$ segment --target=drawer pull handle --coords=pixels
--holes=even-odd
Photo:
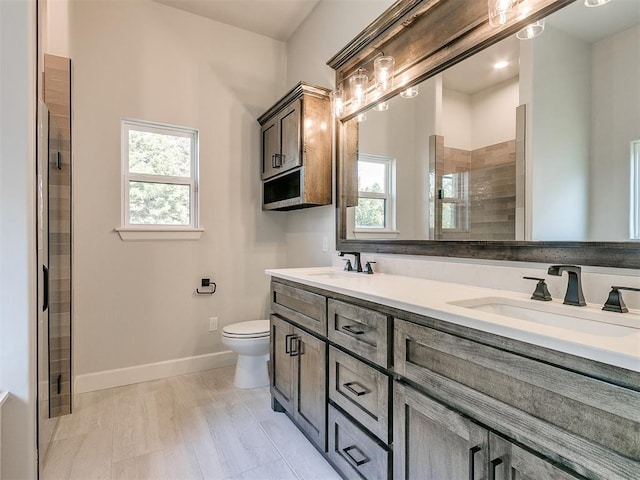
[[[350,382],[343,384],[343,387],[351,392],[355,395],[359,397],[360,396],[370,393],[370,390],[365,387],[365,386],[356,381],[352,381],[354,382]],[[361,389],[360,390],[356,390],[353,386],[357,386]]]
[[[474,480],[475,476],[475,454],[481,450],[481,446],[475,446],[470,449],[469,450],[469,480]]]
[[[342,325],[341,329],[355,335],[361,335],[365,333],[365,331],[361,329],[360,329],[354,325]]]
[[[496,474],[496,467],[502,464],[503,462],[504,461],[500,458],[496,458],[498,459],[495,459],[490,462],[491,464],[489,471],[489,480],[495,480]]]
[[[342,449],[343,452],[349,459],[354,465],[358,467],[369,462],[370,460],[357,446],[353,445]],[[351,455],[351,450],[355,450],[361,458],[361,460],[358,460]]]

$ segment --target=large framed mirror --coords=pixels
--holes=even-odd
[[[344,250],[540,262],[569,262],[585,265],[640,268],[640,34],[640,1],[614,0],[594,9],[586,6],[584,0],[513,0],[514,18],[497,27],[489,23],[487,0],[400,0],[328,62],[337,71],[336,85],[343,90],[343,111],[337,122],[337,249]],[[394,79],[382,88],[375,78],[376,59],[391,56],[395,59]],[[348,90],[361,73],[369,74],[362,99]]]

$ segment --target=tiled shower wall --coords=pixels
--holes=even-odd
[[[50,291],[49,316],[49,367],[50,389],[50,416],[54,417],[71,413],[71,225],[71,105],[70,90],[71,68],[70,59],[49,55],[44,55],[44,99],[50,113],[49,124],[49,210],[48,214]]]
[[[447,231],[442,229],[436,233],[435,239],[452,240],[516,240],[516,141],[512,140],[488,146],[471,151],[444,146],[444,138],[436,135],[434,144],[442,146],[436,149],[436,156],[438,151],[442,152],[443,162],[436,160],[435,166],[443,169],[436,172],[437,183],[443,174],[468,172],[468,182],[466,190],[466,209],[468,216],[468,229]],[[442,214],[440,208],[436,208],[436,215]]]

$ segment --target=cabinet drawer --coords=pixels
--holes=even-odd
[[[272,282],[272,311],[285,317],[291,321],[323,336],[327,335],[326,299],[324,296],[308,292],[301,289],[275,282]]]
[[[390,478],[389,470],[390,464],[390,453],[334,407],[329,405],[329,457],[334,464],[347,479],[356,478],[368,480],[381,480]]]
[[[385,368],[389,367],[388,348],[388,342],[389,338],[388,331],[390,323],[387,316],[373,310],[330,299],[328,305],[328,338],[336,343],[357,354]]]
[[[640,393],[552,365],[427,327],[395,319],[394,342],[394,368],[397,373],[433,392],[443,391],[445,378],[482,394],[470,393],[478,399],[491,398],[486,402],[501,406],[499,414],[481,418],[474,412],[469,412],[485,423],[520,441],[531,441],[534,445],[527,445],[556,460],[559,454],[588,468],[600,468],[605,464],[613,465],[622,472],[628,469],[637,473],[640,457]],[[543,420],[545,432],[537,436],[531,431],[524,437],[520,429],[521,422],[533,422]],[[464,409],[461,396],[454,396],[450,402]],[[604,478],[619,478],[608,472]]]
[[[365,364],[361,361],[333,347],[330,347],[329,356],[329,398],[357,420],[385,443],[390,443],[388,419],[389,417],[390,377]]]

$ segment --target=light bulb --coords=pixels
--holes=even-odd
[[[333,113],[335,117],[341,117],[344,113],[344,97],[342,89],[338,87],[338,88],[330,93],[330,96],[332,104]]]
[[[393,78],[395,59],[390,56],[383,56],[375,59],[374,62],[375,87],[377,91],[383,92],[389,90],[393,87]]]
[[[354,108],[358,108],[366,103],[366,90],[368,82],[368,77],[365,69],[358,69],[356,74],[353,75],[349,80],[351,88],[351,94],[352,104]]]
[[[488,0],[489,22],[491,26],[502,26],[514,20],[517,14],[517,0]]]

